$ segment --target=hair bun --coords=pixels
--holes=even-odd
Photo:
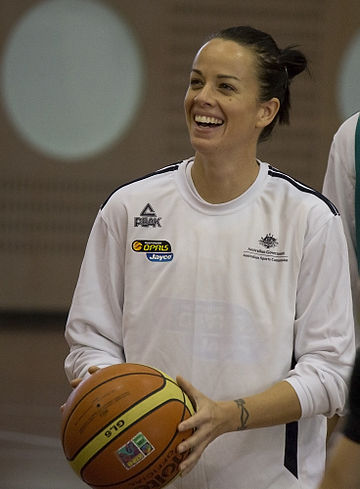
[[[304,71],[307,67],[307,61],[303,53],[294,47],[292,46],[287,47],[287,48],[280,50],[280,54],[279,59],[280,64],[283,65],[287,72],[289,80],[290,80],[300,73]]]

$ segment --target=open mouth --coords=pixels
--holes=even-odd
[[[224,120],[213,117],[204,116],[200,115],[195,115],[194,119],[197,125],[201,127],[218,127],[224,124]]]

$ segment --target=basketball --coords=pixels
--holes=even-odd
[[[179,474],[178,466],[187,454],[178,455],[177,450],[179,443],[191,435],[192,431],[181,433],[177,431],[178,424],[195,412],[188,397],[173,379],[166,374],[152,367],[138,364],[124,363],[100,369],[81,382],[70,395],[63,409],[61,428],[62,445],[66,458],[74,470],[89,487],[100,489],[138,489],[163,488]]]

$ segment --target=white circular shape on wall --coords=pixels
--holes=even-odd
[[[345,119],[360,109],[360,29],[352,39],[344,53],[339,67],[338,84],[338,101],[339,109],[342,119]]]
[[[3,101],[10,119],[23,138],[45,154],[60,159],[82,159],[101,152],[123,135],[133,121],[141,102],[144,83],[144,71],[142,54],[137,41],[128,25],[117,13],[95,0],[46,0],[27,11],[14,28],[6,44],[3,58],[1,82]]]

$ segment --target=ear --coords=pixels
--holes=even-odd
[[[279,99],[275,97],[265,102],[261,102],[260,105],[256,127],[263,128],[270,124],[276,115],[280,107],[280,103]]]

